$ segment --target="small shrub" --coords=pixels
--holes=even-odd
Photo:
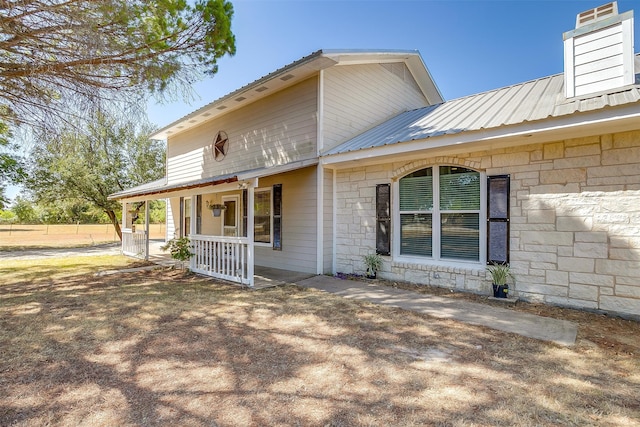
[[[190,240],[187,236],[179,238],[170,240],[168,243],[160,248],[164,251],[169,251],[173,259],[180,261],[182,269],[184,269],[184,263],[190,259],[194,254],[191,250],[191,245]]]

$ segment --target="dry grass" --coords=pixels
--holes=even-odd
[[[0,250],[20,250],[30,248],[53,248],[87,246],[106,243],[119,242],[119,238],[115,233],[113,226],[109,224],[50,225],[36,224],[38,225],[2,224],[0,228]],[[150,224],[150,235],[151,239],[163,238],[166,230],[165,224]]]
[[[291,286],[259,291],[249,291],[173,271],[143,272],[101,277],[86,273],[96,269],[86,257],[64,261],[75,266],[63,271],[38,263],[29,267],[29,276],[19,267],[0,263],[0,400],[0,426],[70,425],[291,426],[416,425],[453,426],[520,425],[640,425],[640,364],[637,351],[640,329],[637,323],[581,313],[592,321],[592,328],[581,332],[576,347],[567,348],[483,328],[354,301]],[[611,347],[595,337],[599,322],[631,341],[627,347]],[[113,268],[114,259],[103,260],[105,269]]]

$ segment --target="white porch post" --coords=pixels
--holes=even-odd
[[[193,194],[190,198],[190,229],[189,234],[191,236],[196,234],[196,218],[197,196]],[[195,258],[196,257],[192,256],[189,261],[191,271],[195,268]]]
[[[254,287],[254,240],[255,236],[254,229],[254,200],[255,186],[258,186],[256,181],[250,183],[247,190],[247,238],[248,242],[247,251],[247,272],[249,283],[249,287]]]
[[[122,201],[121,226],[121,254],[124,252],[125,242],[124,230],[126,227],[127,203],[124,201]]]
[[[149,200],[145,200],[145,223],[146,239],[145,246],[146,244],[145,256],[145,260],[149,261],[150,233],[150,223],[149,212],[150,214],[149,205]]]

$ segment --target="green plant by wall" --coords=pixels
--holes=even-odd
[[[179,238],[170,240],[168,243],[160,248],[164,251],[169,251],[172,258],[180,262],[183,269],[184,269],[184,263],[190,259],[194,254],[191,250],[191,246],[190,239],[186,237]]]
[[[508,278],[514,278],[513,274],[511,273],[509,265],[505,264],[493,264],[486,268],[491,275],[493,284],[498,285],[506,285]]]
[[[377,271],[381,269],[383,264],[383,259],[379,254],[375,253],[371,253],[363,256],[363,261],[367,269],[366,275],[370,278],[374,278],[377,277]]]

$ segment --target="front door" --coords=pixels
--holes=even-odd
[[[230,237],[235,237],[239,236],[239,211],[238,207],[239,203],[239,196],[224,196],[222,199],[225,208],[223,216],[223,235]]]

